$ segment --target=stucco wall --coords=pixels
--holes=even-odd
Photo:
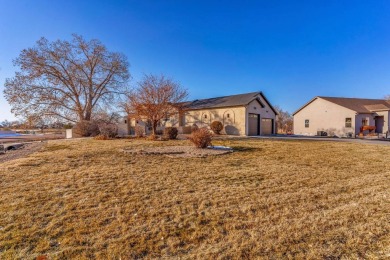
[[[265,106],[263,107],[261,106],[258,101],[255,100],[248,104],[247,108],[246,109],[247,113],[246,114],[247,117],[249,113],[260,114],[260,120],[263,118],[268,118],[273,119],[273,124],[274,124],[273,128],[275,133],[275,131],[276,115],[273,110],[269,107],[266,101],[260,96],[259,96],[261,103]],[[262,134],[262,130],[261,121],[260,122],[260,134]],[[247,126],[247,131],[248,131],[248,127]],[[248,132],[245,134],[248,135]],[[248,120],[245,121],[248,122]]]
[[[245,135],[245,107],[234,107],[232,108],[223,108],[199,110],[194,110],[185,112],[185,126],[191,126],[196,123],[199,127],[209,127],[212,121],[219,121],[223,123],[224,127],[222,133],[232,135]]]
[[[317,134],[317,131],[325,131],[330,135],[334,134],[338,136],[346,136],[350,133],[355,134],[359,132],[359,129],[356,129],[356,120],[360,120],[355,118],[356,112],[325,100],[320,98],[318,98],[294,115],[294,134],[301,135],[308,135],[313,136]],[[351,128],[345,128],[345,118],[352,118]],[[309,126],[307,129],[305,126],[305,121],[307,118],[309,121]]]

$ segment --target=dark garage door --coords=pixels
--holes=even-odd
[[[273,134],[273,119],[265,118],[264,117],[261,121],[262,129],[262,135],[269,135]]]
[[[259,135],[260,133],[260,129],[259,125],[260,125],[259,115],[258,114],[254,114],[250,113],[248,115],[248,135],[250,136]]]

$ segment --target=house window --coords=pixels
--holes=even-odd
[[[368,118],[363,118],[362,121],[362,126],[368,126],[369,125]]]
[[[204,118],[207,119],[207,114],[206,115],[205,113]]]
[[[227,117],[228,118],[230,118],[230,114],[228,112]]]
[[[127,124],[127,120],[124,120],[124,123]]]
[[[347,128],[351,128],[352,126],[352,118],[346,118],[345,121],[345,127]]]
[[[305,128],[309,128],[309,121],[307,118],[305,121]]]

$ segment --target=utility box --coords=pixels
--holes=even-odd
[[[317,131],[317,136],[327,136],[327,132],[323,131]]]
[[[66,129],[66,137],[64,138],[69,139],[73,138],[73,129]]]

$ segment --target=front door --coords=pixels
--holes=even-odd
[[[375,128],[376,126],[375,132],[378,133],[383,133],[384,121],[384,116],[378,116],[376,117],[375,118]]]
[[[248,116],[248,134],[249,136],[253,136],[260,135],[260,115],[256,114],[249,113]]]

